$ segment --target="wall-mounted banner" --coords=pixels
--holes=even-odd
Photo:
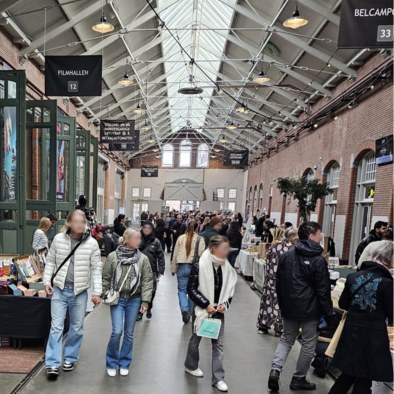
[[[224,166],[234,166],[242,168],[246,166],[248,166],[248,150],[234,151],[225,150],[224,153]]]
[[[134,120],[121,121],[115,120],[100,120],[100,142],[110,144],[110,150],[131,151],[135,151],[139,149],[139,130],[134,130],[135,124]]]
[[[393,135],[390,135],[376,140],[376,164],[381,165],[386,164],[393,163]]]
[[[391,48],[393,45],[393,24],[394,10],[392,0],[343,0],[341,4],[340,26],[339,29],[338,48],[355,48],[359,49],[368,48]]]
[[[142,166],[141,169],[141,177],[158,177],[158,166]]]
[[[102,55],[93,55],[91,56],[45,56],[45,94],[48,96],[102,96]]]

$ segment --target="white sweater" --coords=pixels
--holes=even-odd
[[[43,230],[39,229],[36,229],[34,233],[33,239],[32,246],[35,251],[38,251],[42,249],[48,249],[48,239],[46,234]]]
[[[172,263],[172,273],[177,273],[177,264],[183,264],[187,263],[190,264],[193,262],[195,251],[196,244],[198,237],[200,238],[199,245],[198,255],[201,256],[205,249],[205,242],[203,237],[196,234],[194,234],[193,239],[191,245],[191,249],[190,254],[191,255],[187,256],[186,249],[186,245],[187,235],[183,233],[177,240],[176,245],[174,251]]]
[[[77,295],[88,289],[92,286],[92,290],[93,295],[102,295],[102,266],[100,249],[96,240],[89,236],[77,249],[74,256],[74,293]],[[71,238],[63,232],[56,235],[52,243],[47,256],[43,280],[45,284],[50,283],[52,275],[66,258],[71,251]],[[67,261],[55,277],[54,281],[54,285],[63,290],[68,269],[69,261]]]

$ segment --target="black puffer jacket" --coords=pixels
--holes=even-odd
[[[163,275],[165,270],[165,260],[164,253],[162,248],[161,243],[153,234],[149,237],[145,237],[142,233],[142,242],[140,246],[140,250],[143,254],[147,256],[150,262],[153,274],[157,276],[158,274]]]
[[[382,239],[381,238],[374,229],[370,231],[369,235],[362,240],[358,246],[356,250],[355,257],[355,264],[357,265],[362,254],[365,248],[372,242],[378,241]]]
[[[283,317],[289,319],[298,321],[317,320],[324,315],[330,315],[333,309],[331,298],[331,289],[328,268],[327,264],[322,255],[323,250],[317,242],[303,240],[298,242],[294,248],[280,257],[278,266],[276,287],[277,289],[278,301]]]

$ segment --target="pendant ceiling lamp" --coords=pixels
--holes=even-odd
[[[246,114],[250,113],[249,112],[249,111],[246,105],[242,104],[241,106],[236,109],[236,112]]]
[[[232,121],[226,125],[226,128],[229,130],[233,130],[237,128],[237,127]]]
[[[107,20],[104,14],[102,14],[102,15],[99,22],[92,26],[92,29],[97,32],[100,33],[108,33],[113,31],[114,30],[114,26],[110,23]]]
[[[118,81],[118,84],[124,87],[126,87],[131,86],[134,82],[132,78],[131,79],[127,73]]]
[[[156,141],[155,140],[152,135],[151,135],[148,140],[148,143],[152,143]]]
[[[141,128],[142,131],[148,131],[150,129],[149,124],[148,126],[146,119],[145,122],[143,126]]]
[[[144,109],[140,107],[140,104],[138,103],[137,107],[134,109],[133,110],[134,113],[139,115],[144,113]]]
[[[263,69],[262,69],[258,75],[254,78],[253,77],[253,82],[257,83],[258,84],[262,84],[266,83],[270,81],[270,77],[266,74],[265,73]]]
[[[227,143],[227,141],[224,135],[222,135],[222,136],[219,141],[219,142],[223,144]]]
[[[306,25],[310,21],[302,17],[301,18],[298,8],[297,0],[295,3],[295,9],[291,17],[287,19],[283,22],[283,26],[288,28],[295,29]]]

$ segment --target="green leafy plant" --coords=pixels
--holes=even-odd
[[[333,192],[327,185],[326,183],[320,183],[317,179],[309,180],[304,176],[298,179],[288,178],[278,178],[277,186],[282,195],[290,196],[298,201],[298,208],[301,222],[307,221],[310,214],[312,212],[316,209],[317,201],[322,198]]]

